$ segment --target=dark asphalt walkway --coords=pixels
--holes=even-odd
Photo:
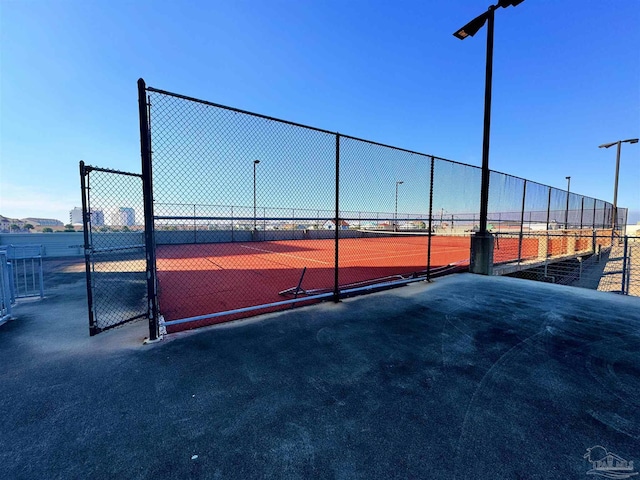
[[[235,325],[174,335],[153,346],[140,345],[147,328],[142,322],[89,338],[82,274],[57,274],[44,300],[26,302],[14,309],[19,318],[0,327],[0,477],[20,479],[69,478],[358,479],[570,479],[590,478],[591,464],[582,456],[596,444],[625,459],[640,462],[640,299],[508,278],[459,275],[333,304],[314,306]]]

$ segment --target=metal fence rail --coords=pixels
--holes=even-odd
[[[9,264],[8,268],[9,284],[12,299],[32,297],[44,297],[43,256],[43,252],[42,245],[35,245],[25,244],[23,245],[14,245],[0,246],[0,251],[3,251]]]

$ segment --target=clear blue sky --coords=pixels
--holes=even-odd
[[[481,163],[486,30],[462,42],[451,34],[489,6],[487,0],[411,1],[216,1],[212,2],[0,0],[1,97],[0,152],[0,214],[12,217],[43,216],[67,221],[70,208],[80,205],[78,162],[130,171],[140,172],[136,79],[144,77],[148,85],[216,102],[476,165]],[[527,0],[516,8],[498,9],[496,19],[492,129],[490,168],[565,189],[565,176],[571,175],[571,191],[612,201],[616,149],[598,149],[598,144],[640,136],[640,3],[636,0]],[[640,211],[640,144],[623,146],[618,204]]]

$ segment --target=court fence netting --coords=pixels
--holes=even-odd
[[[135,318],[147,318],[152,340],[167,331],[172,332],[315,303],[431,279],[437,275],[469,269],[470,239],[479,226],[481,168],[466,164],[192,98],[146,86],[141,78],[138,83],[142,173],[136,174],[80,164],[90,329],[92,335]],[[626,209],[614,209],[610,203],[498,172],[491,171],[487,226],[496,236],[495,265],[521,264],[534,254],[552,257],[561,244],[570,242],[566,255],[582,250],[585,237],[592,256],[598,253],[594,235],[610,246],[620,240],[620,226],[626,225]]]

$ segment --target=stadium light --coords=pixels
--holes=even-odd
[[[628,143],[633,144],[638,143],[639,139],[636,138],[632,139],[621,140],[605,144],[599,145],[599,148],[609,148],[614,145],[617,145],[616,169],[615,173],[613,207],[613,224],[612,235],[616,228],[617,224],[617,196],[618,188],[619,170],[621,147],[621,143]]]
[[[490,5],[486,12],[475,18],[453,34],[457,38],[463,40],[469,36],[473,36],[487,23],[487,37],[485,83],[482,162],[480,210],[479,230],[472,239],[471,248],[471,256],[472,260],[470,268],[472,272],[488,275],[492,274],[493,262],[493,237],[487,230],[487,224],[489,193],[489,179],[490,175],[489,164],[489,152],[492,80],[493,47],[495,10],[499,7],[517,6],[525,0],[501,0],[495,5]]]
[[[569,207],[570,187],[570,182],[571,178],[570,176],[566,176],[567,184],[567,198],[566,202],[565,221],[565,230],[568,229],[568,217]]]
[[[253,215],[254,223],[253,227],[254,233],[257,229],[257,225],[256,220],[257,216],[256,211],[256,168],[257,166],[260,162],[260,160],[254,160],[253,163],[253,211],[254,209]]]
[[[398,196],[398,186],[404,183],[403,181],[396,181],[395,186],[395,203],[394,224],[394,231],[397,231],[397,216]]]

